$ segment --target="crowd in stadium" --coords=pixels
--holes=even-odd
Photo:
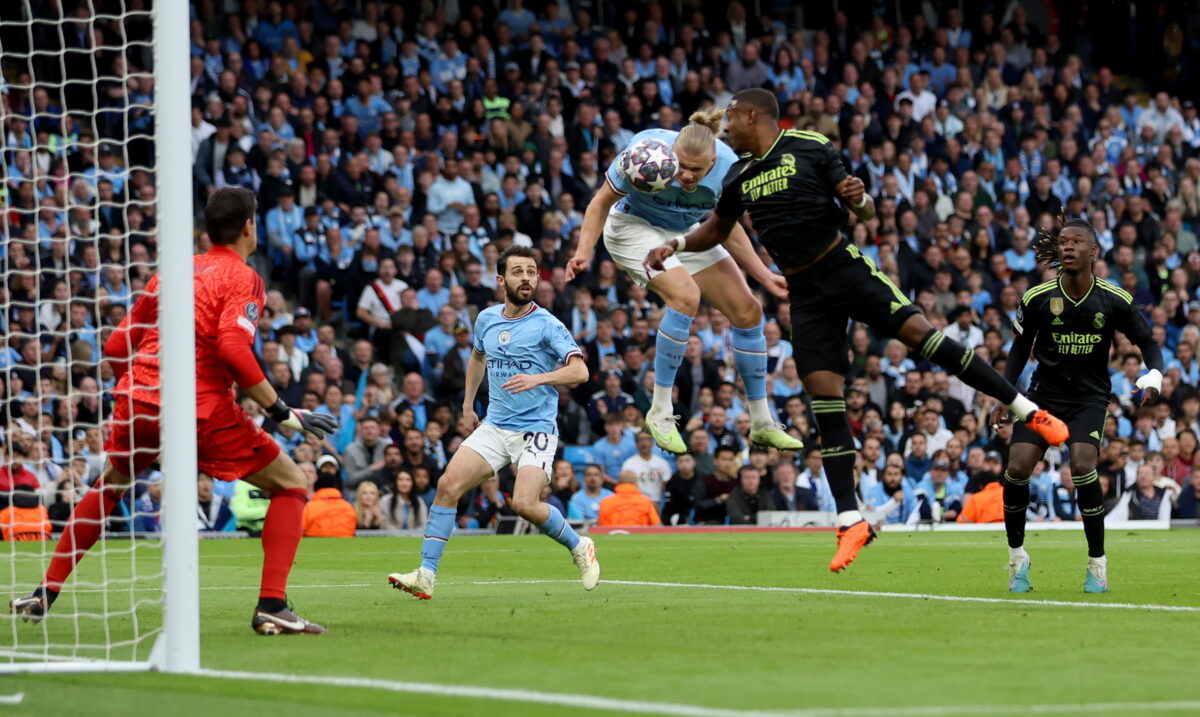
[[[828,18],[752,15],[757,4],[734,1],[706,13],[695,3],[643,5],[461,0],[424,13],[419,3],[200,0],[191,6],[192,179],[197,213],[212,190],[233,185],[258,193],[260,248],[251,261],[271,286],[256,345],[267,375],[288,404],[335,415],[342,429],[322,442],[272,424],[252,400],[242,402],[309,474],[315,492],[305,517],[308,535],[422,527],[440,474],[467,432],[459,418],[475,315],[498,300],[496,258],[512,244],[536,248],[542,271],[534,300],[565,323],[584,352],[591,380],[558,394],[562,453],[543,496],[572,520],[742,524],[766,510],[833,510],[805,393],[793,362],[789,305],[763,291],[771,393],[781,421],[810,447],[802,456],[752,448],[726,317],[702,306],[676,384],[675,408],[690,454],[662,453],[641,427],[653,388],[653,346],[662,302],[626,277],[600,248],[591,272],[568,283],[565,272],[590,198],[635,132],[652,127],[679,129],[694,110],[726,104],[736,90],[763,86],[777,93],[784,128],[816,130],[835,142],[878,205],[875,220],[847,223],[846,235],[948,335],[1002,366],[1023,292],[1051,276],[1036,263],[1030,242],[1062,216],[1090,220],[1102,246],[1095,273],[1133,294],[1167,356],[1161,403],[1142,409],[1130,395],[1143,363],[1127,341],[1112,353],[1113,393],[1099,472],[1109,504],[1136,518],[1197,518],[1200,417],[1200,121],[1195,104],[1200,52],[1196,21],[1167,9],[1137,49],[1139,64],[1106,59],[1102,35],[1054,16],[1031,17],[1019,2],[931,12],[928,4],[904,3],[905,17],[831,12]],[[158,231],[150,146],[152,84],[145,48],[112,49],[147,28],[86,20],[85,4],[75,31],[46,41],[89,51],[90,62],[66,67],[99,80],[94,92],[29,85],[19,62],[3,61],[0,326],[1,505],[44,510],[57,525],[102,467],[102,428],[114,379],[99,349],[146,285],[160,242],[182,240]],[[894,342],[851,324],[847,338],[855,371],[845,399],[860,451],[857,472],[862,503],[885,522],[979,520],[1003,469],[1009,425],[991,426],[989,401]],[[260,530],[267,501],[252,488],[201,478],[201,528]],[[1035,476],[1031,520],[1079,520],[1062,453],[1051,451]],[[461,502],[459,527],[513,526],[507,470]],[[156,530],[161,475],[151,471],[114,527]]]

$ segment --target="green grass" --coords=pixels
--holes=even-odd
[[[296,611],[331,628],[321,637],[260,638],[247,629],[260,569],[258,541],[202,541],[202,654],[205,668],[534,690],[740,710],[805,710],[864,707],[872,715],[908,707],[914,715],[932,708],[1012,705],[986,714],[1028,714],[1032,705],[1196,700],[1188,670],[1200,641],[1200,613],[1042,605],[953,602],[881,596],[723,590],[605,583],[589,594],[580,589],[566,551],[542,537],[456,537],[447,549],[435,600],[422,603],[385,586],[385,573],[415,567],[420,547],[417,539],[305,540],[291,578]],[[832,534],[770,534],[597,537],[598,552],[607,580],[788,587],[1006,598],[1002,533],[883,534],[843,576],[828,573]],[[600,714],[599,710],[369,689],[147,674],[0,676],[0,695],[25,692],[21,706],[0,708],[0,715],[243,715],[474,714],[503,715]],[[1084,552],[1081,533],[1031,533],[1033,600],[1200,606],[1196,575],[1200,531],[1109,534],[1111,594],[1083,595]],[[40,627],[17,624],[22,646],[41,639],[74,640],[73,623],[53,616]],[[36,581],[37,562],[19,559],[13,568],[21,581]],[[75,592],[80,609],[98,609],[102,594]],[[81,564],[81,579],[99,580],[99,560]],[[1167,714],[1166,710],[1113,708],[1107,714]],[[109,624],[115,638],[129,635],[128,618]],[[139,551],[139,566],[153,571],[152,549]],[[12,627],[2,625],[0,647],[12,647]],[[156,608],[142,607],[139,620],[158,620]],[[546,583],[471,584],[493,581],[560,580]],[[109,596],[112,606],[128,602],[127,594]]]

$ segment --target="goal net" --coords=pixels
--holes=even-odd
[[[0,670],[126,670],[176,666],[196,668],[194,614],[196,608],[194,402],[184,398],[165,413],[161,462],[140,474],[69,581],[45,621],[28,623],[9,609],[9,601],[27,594],[41,582],[73,505],[92,488],[106,465],[105,449],[118,367],[104,353],[104,344],[157,272],[165,288],[161,295],[163,387],[185,374],[183,392],[192,387],[191,238],[187,88],[187,8],[183,1],[111,0],[6,0],[0,21],[0,291],[0,527],[5,565],[0,571],[5,619],[0,640]],[[186,530],[163,532],[170,523]]]

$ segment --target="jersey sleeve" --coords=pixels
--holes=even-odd
[[[737,185],[737,178],[741,170],[741,164],[735,164],[729,171],[722,184],[722,190],[715,211],[716,216],[724,218],[740,218],[745,211]]]
[[[475,353],[482,355],[486,353],[483,341],[483,336],[487,326],[491,322],[487,313],[480,313],[477,318],[474,329],[472,343],[473,349]]]
[[[849,176],[849,172],[846,167],[845,159],[833,144],[829,142],[820,146],[824,167],[825,180],[830,188],[834,188]]]
[[[606,172],[606,181],[615,192],[623,196],[632,193],[634,189],[626,174],[621,168],[624,162],[628,161],[629,147],[618,154],[610,164]],[[633,142],[629,144],[632,146]]]
[[[551,318],[546,324],[543,334],[543,344],[561,364],[566,364],[573,355],[582,357],[582,353],[569,331],[559,320]]]
[[[261,383],[265,377],[252,349],[257,329],[257,323],[265,303],[265,292],[261,278],[251,272],[239,272],[226,275],[221,290],[225,300],[218,322],[217,344],[220,357],[229,369],[238,385],[245,388]]]
[[[1130,341],[1141,349],[1144,362],[1148,368],[1163,371],[1162,350],[1154,340],[1152,331],[1145,318],[1132,302],[1123,296],[1113,294],[1111,300],[1115,307],[1114,312],[1117,318],[1116,328],[1124,334]]]

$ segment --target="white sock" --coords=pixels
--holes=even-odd
[[[1089,557],[1089,564],[1095,564],[1101,567],[1106,567],[1107,555],[1096,558]]]
[[[856,510],[844,511],[837,514],[837,523],[838,527],[848,527],[864,519],[860,511]]]
[[[1018,393],[1015,399],[1008,406],[1018,420],[1023,422],[1028,420],[1029,416],[1034,412],[1038,410],[1039,406],[1023,395]]]
[[[647,419],[663,415],[668,415],[673,408],[672,399],[673,386],[661,386],[655,383],[653,392],[652,405],[647,413]]]
[[[1010,561],[1017,561],[1022,560],[1028,557],[1026,552],[1023,546],[1015,548],[1009,547]]]
[[[753,429],[772,427],[777,423],[777,419],[766,398],[749,401],[749,412],[752,422]]]

